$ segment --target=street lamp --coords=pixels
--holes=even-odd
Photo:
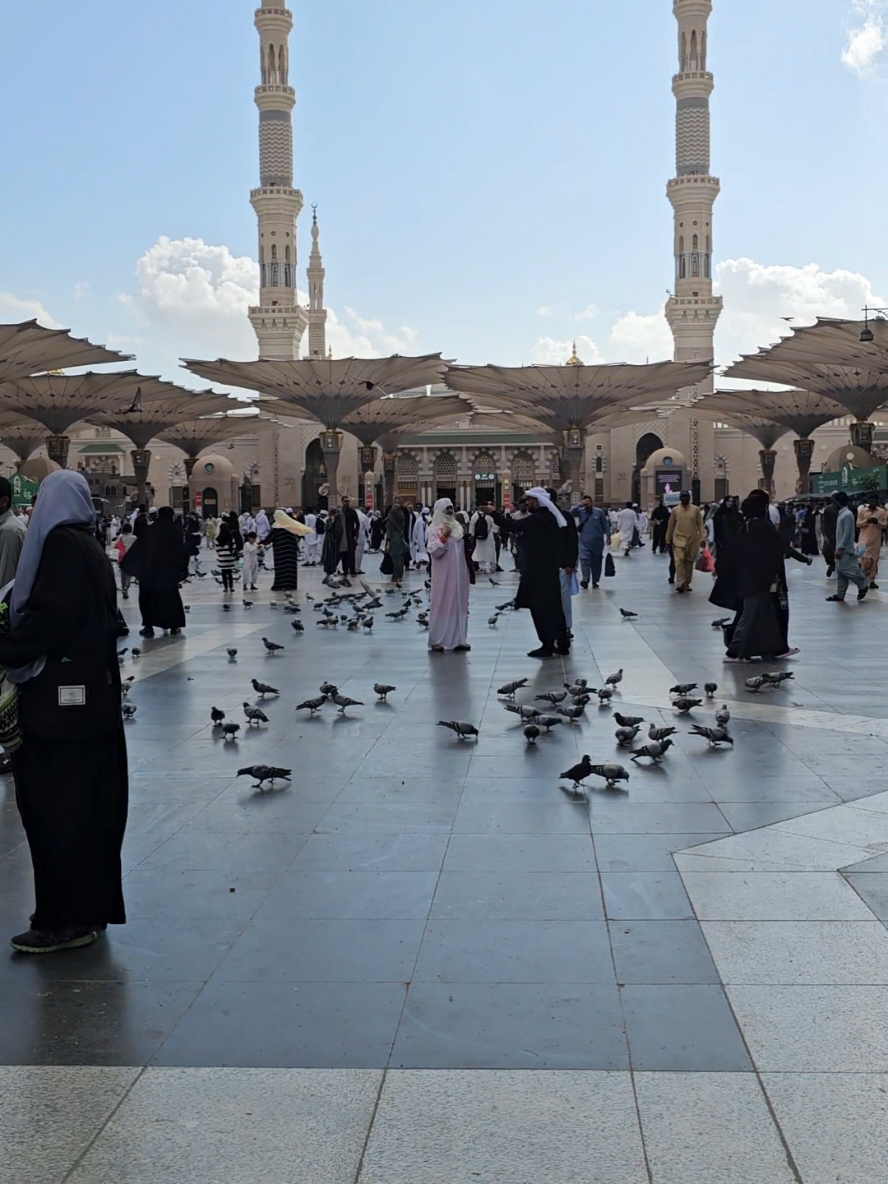
[[[880,308],[865,306],[863,310],[865,315],[865,324],[859,336],[860,343],[868,344],[874,342],[874,335],[869,326],[869,318],[871,313],[877,314],[877,319],[884,319],[886,314],[888,314],[888,308]]]

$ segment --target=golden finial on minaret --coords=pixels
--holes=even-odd
[[[565,364],[569,366],[583,366],[584,364],[577,354],[577,346],[575,340],[573,343],[573,351],[571,356]]]

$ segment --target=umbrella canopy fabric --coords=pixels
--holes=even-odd
[[[413,432],[448,419],[464,418],[473,412],[472,405],[459,397],[447,395],[435,396],[393,397],[378,399],[352,412],[341,421],[341,428],[357,438],[363,445],[369,447],[388,433],[402,427],[409,427]]]
[[[211,392],[203,393],[190,392],[182,388],[175,388],[181,393],[166,399],[144,404],[130,414],[125,411],[113,411],[87,415],[88,422],[117,430],[125,436],[139,449],[145,449],[152,439],[179,423],[204,415],[209,415],[228,411],[232,405],[231,400]]]
[[[455,391],[464,393],[475,402],[516,411],[562,431],[574,428],[586,429],[617,408],[675,394],[680,390],[703,382],[712,372],[712,363],[661,362],[647,365],[590,365],[510,367],[490,366],[448,366],[444,380]]]
[[[184,389],[156,378],[143,376],[135,371],[100,373],[91,371],[80,375],[48,374],[22,378],[0,384],[0,408],[29,418],[43,425],[50,434],[62,435],[75,423],[86,418],[89,413],[124,409],[138,403],[167,398],[172,393]]]
[[[94,344],[85,339],[74,338],[68,330],[47,329],[32,320],[26,322],[0,325],[0,382],[21,378],[51,370],[79,366],[97,365],[131,360],[131,355],[125,355]]]
[[[31,455],[45,443],[45,435],[36,421],[23,418],[15,413],[0,411],[0,442],[10,449],[21,462],[28,460]]]
[[[774,391],[757,390],[717,391],[713,401],[713,409],[722,411],[727,407],[732,407],[741,413],[756,414],[783,425],[803,439],[809,438],[815,431],[836,419],[846,415],[847,411],[832,399],[807,390]],[[710,400],[705,398],[697,407],[708,408]]]
[[[254,430],[261,417],[255,416],[226,414],[185,420],[157,433],[157,438],[178,448],[190,458],[196,457],[204,450],[222,441],[229,440]]]
[[[388,358],[362,359],[313,358],[300,360],[235,362],[222,359],[215,361],[183,360],[187,369],[205,379],[266,394],[298,408],[308,416],[321,422],[327,430],[341,429],[347,416],[384,395],[400,394],[439,382],[444,365],[440,353],[416,357],[393,356]]]

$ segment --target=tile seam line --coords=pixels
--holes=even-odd
[[[360,1184],[360,1178],[363,1172],[366,1157],[373,1131],[388,1073],[388,1067],[384,1067],[382,1072],[373,1107],[368,1124],[367,1130],[353,1180],[353,1184]]]
[[[118,1113],[144,1075],[148,1066],[144,1064],[137,1072],[134,1078],[114,1107],[108,1113],[86,1145],[70,1167],[61,1178],[61,1184],[66,1184],[71,1180],[95,1145]]]

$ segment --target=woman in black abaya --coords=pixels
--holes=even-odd
[[[131,548],[120,565],[124,572],[137,578],[139,586],[139,606],[142,618],[141,637],[153,637],[155,627],[170,631],[177,636],[186,623],[179,587],[180,583],[188,574],[188,555],[182,535],[175,524],[173,511],[169,506],[159,509],[156,521]]]
[[[499,525],[518,535],[522,542],[523,565],[514,604],[516,609],[529,608],[541,645],[527,656],[545,658],[569,653],[570,641],[562,604],[560,573],[562,546],[561,528],[568,524],[543,488],[536,487],[526,492],[528,516],[519,520],[505,518],[501,515],[494,516]]]
[[[22,953],[49,953],[88,944],[109,924],[125,924],[120,855],[127,815],[128,791],[126,743],[122,724],[119,664],[116,656],[117,632],[116,587],[111,565],[92,533],[94,514],[88,486],[81,474],[62,469],[46,478],[40,490],[19,564],[11,601],[11,632],[0,634],[0,662],[19,686],[19,713],[22,743],[13,755],[17,802],[33,861],[36,903],[30,930],[12,939],[13,948]]]

